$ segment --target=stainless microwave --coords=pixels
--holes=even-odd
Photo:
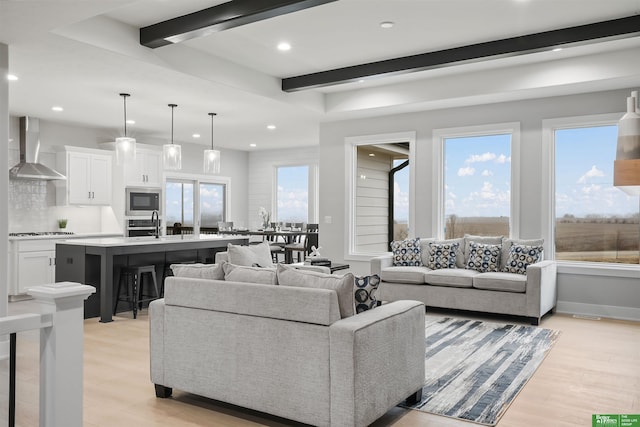
[[[161,196],[162,192],[160,188],[144,188],[126,187],[126,201],[125,216],[150,216],[154,210],[155,211],[161,212]]]

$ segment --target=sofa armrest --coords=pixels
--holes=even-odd
[[[367,426],[391,408],[422,388],[424,381],[425,359],[425,307],[421,302],[404,300],[390,303],[335,322],[329,327],[330,353],[331,400],[331,426]]]
[[[393,266],[393,255],[390,253],[386,254],[374,257],[370,261],[370,268],[371,274],[376,274],[380,275],[382,269]]]
[[[532,264],[527,267],[527,284],[526,288],[527,298],[527,311],[534,317],[540,318],[544,314],[556,306],[557,296],[557,263],[552,260],[546,260]]]
[[[218,251],[220,252],[216,252],[214,261],[216,262],[214,263],[219,265],[223,263],[224,262],[228,262],[228,252],[226,251]]]
[[[164,336],[165,314],[165,303],[164,299],[156,299],[149,304],[148,312],[149,322],[150,358],[150,374],[152,383],[159,385],[166,385],[164,381]]]

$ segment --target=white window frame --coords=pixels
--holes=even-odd
[[[307,223],[315,224],[319,223],[319,168],[317,162],[295,162],[291,163],[279,163],[273,165],[273,177],[272,181],[273,185],[272,192],[272,204],[270,212],[275,213],[275,217],[270,220],[275,221],[278,217],[277,203],[278,199],[278,169],[285,167],[295,167],[306,166],[309,168],[308,173],[308,219]]]
[[[167,180],[194,183],[194,234],[199,233],[200,227],[200,183],[206,183],[225,185],[225,192],[224,201],[225,209],[224,216],[227,221],[231,216],[230,200],[231,186],[231,178],[226,176],[192,174],[171,172],[164,174],[162,191],[164,192],[166,188],[166,184]],[[164,211],[162,220],[166,228],[166,221],[163,217],[167,214]],[[163,194],[164,203],[166,203],[165,195]]]
[[[542,153],[543,159],[541,171],[542,194],[541,213],[542,231],[544,239],[545,258],[555,259],[555,155],[555,130],[616,125],[623,113],[605,114],[548,119],[542,121]],[[636,275],[638,266],[634,264],[619,264],[600,262],[574,261],[557,260],[559,272],[575,274],[593,274],[610,275],[614,274],[618,277],[627,277]]]
[[[374,253],[370,252],[365,253],[356,251],[355,246],[356,237],[355,216],[356,209],[355,205],[356,201],[355,197],[356,193],[357,150],[358,146],[381,144],[404,143],[409,142],[409,212],[408,237],[414,237],[415,221],[415,159],[416,131],[406,131],[402,132],[357,136],[345,138],[345,170],[347,174],[345,196],[345,221],[346,235],[344,251],[345,255],[345,260],[364,261],[370,260],[372,256],[381,255],[389,252]]]
[[[520,223],[519,219],[520,195],[521,191],[520,184],[520,122],[508,122],[502,123],[449,128],[433,129],[433,162],[432,166],[433,194],[437,202],[432,204],[432,228],[437,239],[445,239],[445,227],[446,221],[444,217],[445,206],[444,177],[445,168],[444,159],[444,146],[446,138],[453,138],[483,136],[502,134],[511,134],[510,197],[510,214],[509,223],[510,237],[519,238]]]

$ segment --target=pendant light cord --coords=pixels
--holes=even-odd
[[[130,94],[124,93],[120,93],[120,97],[121,95],[123,97],[124,111],[124,135],[126,138],[127,134],[127,123],[126,116],[127,118],[126,109],[126,98],[130,96]]]
[[[169,107],[171,107],[171,142],[172,146],[174,142],[174,108],[178,106],[175,104],[168,104]]]
[[[214,144],[213,146],[214,134],[214,116],[218,115],[215,113],[208,113],[211,117],[211,150],[213,150]]]

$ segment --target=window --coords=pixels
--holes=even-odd
[[[168,181],[167,179],[165,195],[166,204],[165,222],[169,227],[176,223],[180,223],[184,227],[194,227],[194,182]]]
[[[167,234],[188,233],[211,233],[217,231],[218,222],[226,221],[227,215],[228,179],[220,182],[213,182],[209,179],[200,181],[200,179],[168,178],[165,187],[165,221],[167,228]],[[176,223],[180,224],[178,229]]]
[[[437,229],[442,230],[442,238],[459,238],[467,234],[493,236],[517,236],[517,216],[513,209],[517,206],[516,194],[512,191],[514,178],[518,176],[512,172],[519,170],[512,163],[513,155],[518,146],[519,124],[504,124],[456,129],[445,129],[434,132],[436,160],[440,159],[435,168],[441,170],[442,180],[434,180],[438,188],[434,192],[439,195],[439,213],[435,215]]]
[[[555,231],[554,236],[556,260],[639,264],[639,254],[640,232],[639,226],[640,210],[637,196],[630,196],[613,186],[613,166],[616,154],[617,136],[617,127],[614,123],[606,124],[559,127],[552,130],[553,134],[555,165]]]
[[[309,215],[309,173],[310,169],[308,165],[303,165],[299,166],[283,166],[277,167],[277,197],[276,204],[277,210],[275,219],[279,222],[287,222],[308,223]]]
[[[413,172],[410,167],[410,160],[413,155],[415,132],[399,133],[346,138],[347,160],[350,166],[351,180],[346,202],[349,217],[345,224],[348,230],[348,235],[346,253],[350,253],[350,259],[367,259],[372,254],[389,252],[389,243],[394,240],[406,239],[411,233],[413,201],[411,196],[413,187]]]

